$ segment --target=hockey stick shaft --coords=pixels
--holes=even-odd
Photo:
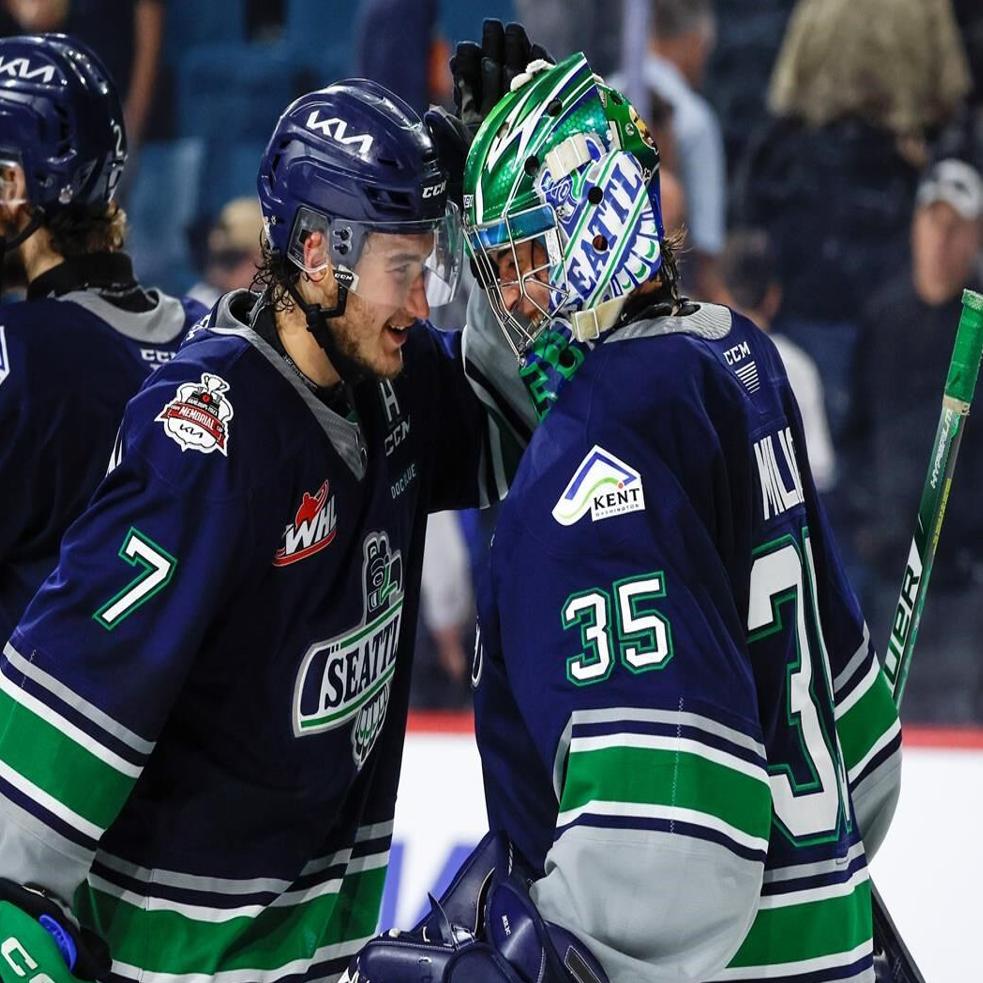
[[[945,512],[963,429],[974,395],[983,353],[983,295],[965,289],[962,300],[963,306],[945,387],[942,410],[937,428],[928,470],[922,490],[916,525],[884,661],[884,668],[895,704],[900,707],[914,649]],[[894,924],[878,891],[871,881],[875,937],[896,983],[924,983],[924,979]]]
[[[962,300],[962,311],[946,382],[942,408],[926,477],[922,489],[916,525],[884,660],[884,667],[896,706],[900,706],[917,637],[964,425],[974,396],[983,350],[983,295],[965,289]]]

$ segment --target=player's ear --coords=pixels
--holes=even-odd
[[[17,214],[18,210],[27,204],[26,180],[23,169],[19,163],[12,161],[0,161],[0,218],[10,220]]]
[[[309,270],[317,270],[318,272],[306,274],[308,278],[314,282],[321,282],[331,271],[331,263],[328,254],[326,237],[322,231],[312,230],[303,239],[304,261],[304,269]]]

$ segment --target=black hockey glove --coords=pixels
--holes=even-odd
[[[471,140],[473,135],[460,119],[441,107],[433,107],[424,114],[424,121],[437,151],[441,166],[446,172],[448,177],[447,198],[462,209],[464,171]]]
[[[50,979],[57,983],[66,980],[102,980],[111,970],[111,958],[106,943],[91,931],[79,927],[66,905],[53,895],[38,887],[21,885],[0,877],[0,936],[6,939],[0,953],[0,981],[21,981],[25,978]]]
[[[342,983],[420,983],[422,962],[426,964],[427,978],[434,983],[607,983],[604,971],[586,947],[569,932],[544,920],[530,898],[527,876],[515,862],[509,841],[501,834],[488,834],[464,863],[440,901],[432,901],[432,912],[411,932],[392,931],[370,941],[352,961]]]
[[[483,23],[482,45],[469,41],[459,43],[450,63],[454,86],[454,98],[457,115],[473,134],[497,102],[510,91],[512,80],[526,69],[529,63],[540,59],[553,64],[554,60],[543,46],[531,42],[521,24],[511,23],[505,26],[497,19],[486,19]]]

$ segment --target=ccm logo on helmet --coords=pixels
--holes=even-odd
[[[368,134],[356,134],[346,135],[347,121],[339,118],[334,117],[323,120],[319,119],[319,110],[315,109],[310,114],[306,123],[307,128],[318,132],[344,145],[358,144],[361,153],[367,153],[373,145],[373,137]]]
[[[38,964],[15,937],[10,936],[0,946],[0,951],[5,961],[18,977],[28,979],[28,983],[53,983],[52,978],[43,972],[28,978],[28,973],[38,969]]]
[[[0,75],[29,80],[40,76],[45,83],[51,83],[57,71],[53,65],[43,63],[32,67],[27,58],[21,57],[6,60],[0,57]]]
[[[439,184],[422,189],[422,198],[427,199],[437,197],[443,193],[447,184],[446,180]]]

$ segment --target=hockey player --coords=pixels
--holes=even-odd
[[[27,279],[27,302],[5,305],[0,325],[0,467],[0,636],[5,640],[45,576],[54,568],[61,534],[84,507],[106,469],[125,404],[154,367],[170,358],[195,318],[205,309],[141,287],[135,280],[129,258],[122,251],[126,217],[113,198],[127,158],[123,114],[115,88],[97,56],[65,35],[0,38],[0,246],[4,261],[22,267]]]
[[[406,104],[374,83],[356,79],[303,96],[284,111],[263,157],[257,182],[267,231],[263,295],[241,290],[225,296],[172,360],[161,367],[127,406],[111,471],[65,538],[57,569],[30,604],[0,662],[0,872],[7,897],[0,904],[0,938],[15,938],[21,948],[0,959],[0,980],[16,979],[31,960],[55,980],[67,978],[54,938],[77,975],[117,980],[332,980],[375,929],[387,863],[405,719],[427,512],[474,505],[500,492],[503,461],[463,370],[460,335],[443,335],[427,323],[430,295],[450,296],[459,262],[457,211],[446,202],[447,174],[421,121]],[[83,927],[109,942],[113,962],[108,975],[98,947],[54,898],[70,901]],[[25,891],[23,884],[42,885],[51,897]]]
[[[900,728],[892,700],[817,497],[796,405],[776,350],[766,335],[729,308],[679,298],[675,262],[660,217],[657,152],[630,106],[575,54],[556,67],[534,66],[486,120],[471,149],[465,178],[466,236],[484,288],[532,386],[542,417],[502,509],[491,557],[490,588],[480,605],[481,641],[474,664],[476,724],[492,832],[420,932],[372,941],[351,972],[384,983],[410,981],[421,957],[432,960],[434,980],[531,981],[874,981],[868,859],[884,836],[899,790]],[[532,887],[515,871],[527,863]]]

